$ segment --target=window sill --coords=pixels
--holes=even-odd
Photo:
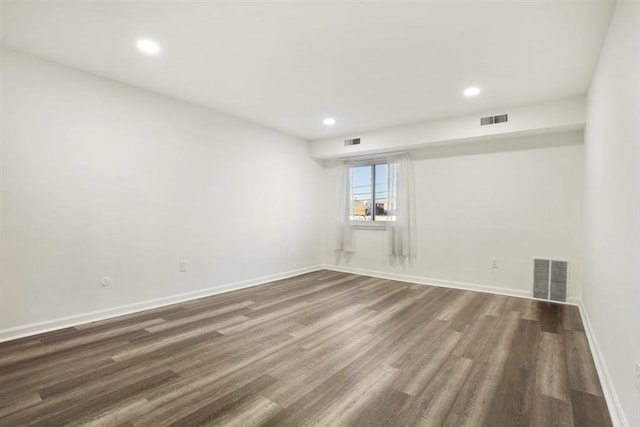
[[[362,221],[351,221],[350,226],[355,229],[381,230],[386,230],[388,224],[385,222]]]

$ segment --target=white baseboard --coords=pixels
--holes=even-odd
[[[451,281],[447,280],[427,278],[418,276],[407,275],[373,270],[332,265],[323,265],[324,269],[372,277],[418,284],[429,285],[488,293],[509,296],[524,298],[531,298],[531,293],[526,291],[462,282]]]
[[[233,283],[229,284],[176,295],[100,310],[64,317],[36,323],[0,330],[0,342],[8,341],[55,330],[133,313],[209,296],[260,285],[323,269],[321,265],[308,267]]]
[[[323,265],[324,269],[373,277],[391,280],[401,281],[411,283],[436,286],[464,290],[508,296],[521,298],[525,298],[540,301],[549,302],[549,300],[538,299],[533,297],[531,292],[522,290],[518,290],[487,285],[428,278],[380,271],[332,265]],[[566,302],[556,301],[552,301],[553,303],[578,306],[580,302],[580,298],[569,297]]]
[[[604,359],[597,339],[594,332],[587,312],[582,301],[580,301],[579,310],[589,345],[594,361],[595,366],[599,377],[603,392],[610,414],[612,421],[614,427],[630,427],[628,423]]]

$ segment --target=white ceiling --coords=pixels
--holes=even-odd
[[[87,71],[223,111],[303,138],[318,139],[429,119],[457,115],[586,93],[614,5],[611,1],[567,1],[550,0],[534,2],[312,2],[308,1],[286,2],[80,2],[5,2],[3,9],[3,45]],[[140,54],[134,45],[139,37],[153,38],[162,46],[162,54],[153,58]],[[484,91],[475,99],[463,98],[461,91],[474,83]],[[336,117],[337,125],[328,129],[321,120],[328,116]]]

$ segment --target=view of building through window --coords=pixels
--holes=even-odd
[[[351,212],[350,219],[356,221],[391,221],[395,220],[389,189],[389,165],[385,163],[371,165],[355,166],[351,168],[352,178],[352,189]]]

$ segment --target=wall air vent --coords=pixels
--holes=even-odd
[[[494,117],[492,116],[487,116],[489,117],[485,117],[481,118],[481,126],[494,124]]]
[[[346,146],[359,145],[361,141],[360,138],[353,138],[355,139],[350,139],[344,140],[344,145]]]
[[[506,114],[500,114],[502,115],[498,115],[494,116],[494,123],[503,123],[508,121],[508,115]]]
[[[566,301],[567,285],[567,272],[568,262],[566,261],[543,259],[534,259],[533,297],[537,298],[555,301]]]
[[[501,115],[482,117],[481,120],[481,126],[490,125],[500,123],[504,123],[508,121],[508,115],[506,114],[501,114]]]

